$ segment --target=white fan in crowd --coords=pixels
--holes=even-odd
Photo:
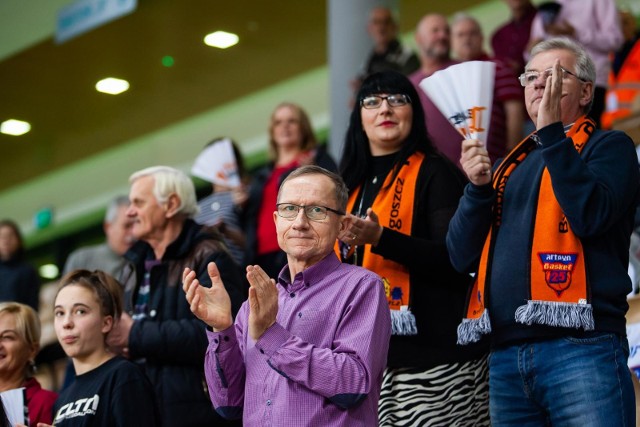
[[[204,149],[196,159],[191,170],[192,175],[205,180],[209,182],[230,187],[239,187],[241,183],[236,159],[233,150],[231,141],[227,139],[217,142]]]
[[[492,108],[495,70],[495,63],[487,61],[470,61],[458,64],[437,72],[421,81],[420,87],[455,128],[462,134],[465,139],[477,139],[486,144]]]

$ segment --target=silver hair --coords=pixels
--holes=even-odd
[[[594,83],[596,78],[596,69],[593,61],[582,45],[567,37],[555,37],[543,41],[535,45],[532,49],[530,55],[530,59],[525,68],[526,71],[529,67],[529,64],[534,57],[540,53],[552,50],[565,50],[572,53],[575,58],[576,75],[581,79],[588,82]],[[588,113],[592,106],[594,93],[592,90],[592,97],[590,103],[584,108],[584,113]]]
[[[451,17],[450,28],[453,28],[453,26],[461,22],[466,21],[470,21],[474,23],[482,35],[482,29],[480,24],[478,20],[472,16],[464,12],[458,12]]]
[[[198,214],[199,210],[197,203],[195,188],[193,183],[187,174],[177,169],[167,166],[154,166],[135,172],[130,176],[129,181],[131,183],[145,176],[150,176],[154,178],[154,182],[153,193],[158,203],[162,204],[166,202],[173,193],[178,197],[180,204],[176,213],[188,217],[192,217]]]
[[[290,180],[302,176],[307,175],[320,174],[328,177],[334,184],[335,198],[337,205],[337,210],[345,212],[348,199],[348,189],[341,177],[335,173],[316,165],[307,165],[298,168],[291,172],[281,183],[278,194],[278,202],[280,198],[280,193],[285,183]]]
[[[108,224],[114,223],[116,221],[118,212],[121,207],[129,207],[130,202],[127,196],[120,195],[111,200],[107,208],[105,213],[104,222]]]

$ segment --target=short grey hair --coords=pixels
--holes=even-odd
[[[453,26],[461,22],[468,21],[473,22],[476,27],[479,31],[481,35],[483,34],[481,25],[480,24],[478,20],[469,14],[464,12],[458,12],[451,17],[450,28],[453,28]]]
[[[596,77],[596,69],[593,61],[582,45],[567,37],[555,37],[543,41],[537,44],[532,48],[529,61],[526,65],[525,70],[527,70],[532,59],[537,55],[544,52],[552,50],[565,50],[571,52],[575,58],[576,75],[583,80],[594,84]],[[591,102],[584,108],[584,114],[590,111],[593,101],[593,96],[594,92],[592,90],[592,95]]]
[[[118,212],[121,207],[128,207],[130,203],[128,196],[120,195],[112,199],[107,208],[105,213],[104,222],[108,224],[114,223],[116,221]]]
[[[316,165],[307,165],[298,168],[291,172],[283,181],[280,185],[277,198],[280,200],[280,194],[285,183],[290,180],[307,175],[313,175],[318,174],[326,176],[334,183],[335,198],[337,203],[336,209],[343,212],[346,210],[348,198],[348,189],[342,178],[337,174],[321,167]]]
[[[171,194],[176,194],[181,203],[176,213],[189,217],[193,217],[198,214],[199,210],[197,203],[195,188],[193,183],[186,173],[174,168],[167,166],[153,166],[133,173],[129,178],[129,182],[132,183],[141,178],[146,176],[150,176],[154,178],[153,194],[159,204],[166,203]]]

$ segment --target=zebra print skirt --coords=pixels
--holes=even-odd
[[[467,362],[442,365],[426,370],[410,368],[385,369],[379,403],[379,425],[391,427],[414,426],[454,426],[463,427],[490,426],[489,413],[489,393],[487,356],[480,359]]]

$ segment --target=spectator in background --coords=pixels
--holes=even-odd
[[[460,147],[463,137],[444,116],[419,86],[420,82],[437,71],[457,63],[450,58],[450,30],[446,16],[439,14],[430,14],[423,17],[419,22],[416,29],[415,37],[419,50],[419,55],[421,63],[421,68],[408,77],[417,90],[423,108],[426,125],[429,136],[437,149],[459,167],[460,155]]]
[[[390,71],[371,75],[365,80],[358,94],[359,103],[352,111],[340,167],[341,173],[350,191],[347,207],[348,223],[339,235],[342,261],[368,268],[382,277],[392,322],[392,333],[387,364],[384,374],[378,414],[380,426],[437,425],[467,425],[482,426],[488,424],[488,391],[487,346],[483,344],[465,348],[456,344],[456,330],[470,284],[469,276],[455,271],[451,265],[445,243],[447,227],[461,197],[466,180],[460,170],[436,151],[427,135],[422,109],[415,89],[407,77]]]
[[[124,255],[135,241],[132,232],[133,220],[127,216],[127,210],[129,206],[129,200],[127,196],[118,196],[113,198],[107,207],[103,223],[103,230],[107,241],[100,244],[77,249],[70,254],[63,270],[63,275],[78,269],[85,269],[90,271],[99,270],[104,272],[113,277],[120,277],[126,262]],[[62,389],[65,389],[75,379],[74,365],[69,358]]]
[[[24,260],[25,253],[23,239],[18,226],[14,221],[6,219],[0,221],[0,302],[12,301],[27,304],[37,311],[39,307],[39,297],[40,279],[35,269]]]
[[[278,105],[272,113],[269,129],[269,146],[271,161],[253,174],[246,207],[244,211],[244,225],[247,238],[246,255],[243,265],[260,265],[269,277],[277,277],[286,262],[286,254],[279,248],[273,216],[279,185],[294,168],[309,164],[315,164],[332,171],[338,170],[335,162],[327,153],[324,147],[318,147],[309,118],[303,109],[297,104],[285,102]]]
[[[640,111],[640,105],[638,98],[640,91],[640,45],[638,41],[640,37],[635,16],[626,10],[620,13],[624,40],[622,47],[616,52],[609,77],[609,86],[606,97],[606,104],[605,111],[601,118],[603,129],[611,129],[614,120],[627,117],[635,107],[636,111]],[[637,145],[640,141],[635,141]]]
[[[77,375],[74,382],[61,393],[54,406],[54,423],[56,427],[87,426],[154,427],[162,424],[153,388],[141,370],[131,362],[112,353],[106,343],[106,337],[117,323],[123,308],[122,287],[115,279],[101,271],[76,270],[62,277],[54,305],[54,327],[59,341],[68,356],[72,359]]]
[[[38,315],[32,308],[24,304],[13,302],[0,303],[0,392],[18,388],[25,387],[26,404],[28,409],[30,426],[35,426],[39,423],[51,424],[53,406],[58,395],[54,392],[42,389],[39,382],[34,377],[36,367],[35,358],[40,348],[41,327]]]
[[[376,72],[391,70],[399,72],[403,74],[408,75],[416,71],[420,66],[419,60],[415,53],[409,48],[403,45],[398,38],[398,23],[390,9],[385,7],[375,7],[370,11],[367,28],[367,31],[373,43],[373,48],[362,68],[362,70],[360,74],[353,83],[353,89],[354,93],[358,91],[360,85],[367,76]]]
[[[532,24],[530,40],[530,46],[534,46],[542,40],[558,36],[566,36],[574,39],[584,46],[596,67],[596,75],[593,104],[589,115],[596,121],[596,125],[600,128],[600,119],[605,107],[605,96],[609,74],[611,68],[610,55],[619,49],[623,42],[620,20],[616,5],[615,0],[557,0],[556,2],[560,7],[558,12],[547,20],[542,17],[549,16],[538,12]]]
[[[121,275],[125,291],[125,310],[109,335],[108,342],[110,347],[141,363],[154,387],[161,410],[163,424],[170,426],[195,426],[214,425],[221,421],[213,411],[207,392],[203,385],[203,365],[207,342],[204,326],[191,312],[181,287],[182,272],[186,265],[195,270],[201,283],[210,285],[206,267],[210,261],[216,262],[231,298],[233,314],[237,312],[245,296],[244,283],[236,265],[226,250],[220,234],[195,223],[191,218],[198,212],[193,182],[186,174],[176,169],[164,166],[155,166],[131,174],[130,205],[127,214],[133,221],[133,235],[138,240],[125,255],[128,262]]]
[[[199,213],[194,219],[196,223],[216,227],[223,236],[226,245],[236,263],[241,266],[244,259],[244,250],[246,243],[246,238],[241,223],[241,206],[246,202],[247,194],[245,187],[247,176],[242,155],[235,141],[223,137],[215,139],[205,146],[203,151],[192,168],[192,174],[209,181],[212,185],[212,193],[198,202]],[[220,160],[227,147],[221,147],[228,143],[233,154],[233,159]],[[212,157],[206,157],[208,152]],[[217,149],[221,151],[207,151]],[[201,171],[201,167],[208,168]]]
[[[487,143],[487,149],[493,162],[507,153],[522,139],[524,119],[524,103],[521,86],[511,70],[501,61],[490,57],[483,49],[483,36],[481,27],[476,19],[462,12],[454,16],[451,26],[451,33],[452,49],[457,59],[463,62],[470,61],[492,61],[495,65],[495,77],[491,118]]]
[[[504,62],[512,71],[517,78],[524,70],[524,66],[525,60],[524,53],[528,49],[532,23],[537,11],[535,7],[530,0],[504,0],[511,12],[511,20],[500,27],[496,29],[491,39],[491,44],[493,52],[495,58]]]
[[[70,254],[65,264],[63,275],[76,269],[101,270],[114,277],[119,277],[126,262],[123,256],[135,241],[132,232],[133,220],[126,215],[129,204],[128,196],[118,196],[111,201],[107,208],[103,222],[103,230],[107,241],[98,245],[80,248]]]
[[[219,413],[230,419],[242,417],[245,426],[373,426],[377,424],[377,405],[391,327],[391,322],[380,277],[365,269],[341,263],[333,249],[337,236],[346,227],[345,211],[348,190],[338,175],[314,165],[297,168],[282,183],[272,217],[276,224],[278,241],[287,256],[287,263],[275,281],[258,266],[247,266],[246,273],[251,286],[249,296],[234,321],[230,302],[216,264],[209,264],[211,287],[202,287],[194,272],[188,268],[183,273],[183,286],[192,311],[210,326],[205,370],[213,404]]]

